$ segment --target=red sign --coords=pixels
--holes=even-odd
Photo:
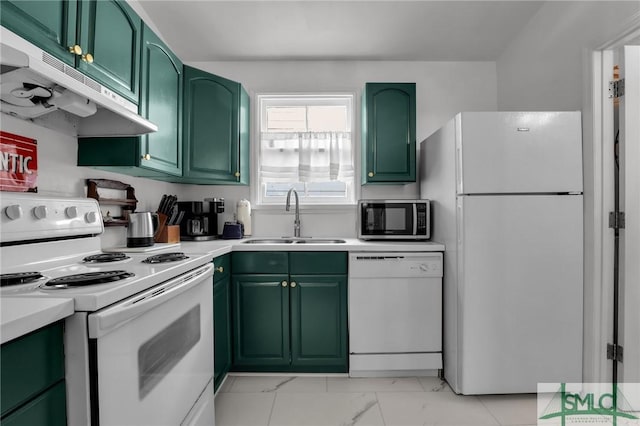
[[[37,192],[37,141],[32,139],[2,131],[0,131],[0,190],[4,191],[23,192]]]

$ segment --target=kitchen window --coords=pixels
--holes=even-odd
[[[354,96],[350,94],[298,94],[294,95],[257,95],[259,111],[258,115],[259,141],[257,149],[256,200],[258,205],[282,205],[290,188],[294,188],[298,194],[301,205],[344,205],[355,204],[355,197],[354,193],[355,181],[353,147],[353,108]]]

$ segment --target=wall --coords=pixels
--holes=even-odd
[[[240,62],[210,62],[188,63],[188,65],[243,83],[253,100],[256,93],[327,91],[342,91],[356,93],[356,117],[360,116],[360,95],[366,82],[417,82],[417,138],[418,144],[459,111],[484,110],[495,110],[497,105],[495,62],[423,62],[317,61],[244,61]],[[352,237],[356,235],[356,223],[355,207],[329,210],[305,209],[301,212],[302,234],[314,236],[345,236]],[[292,234],[292,213],[285,213],[282,208],[253,210],[254,235],[268,236]],[[400,185],[364,186],[359,198],[419,198],[418,184]],[[213,194],[225,197],[227,211],[235,209],[236,200],[242,198],[250,199],[250,188],[229,188],[191,187],[186,190],[190,197],[197,199]],[[252,120],[256,116],[252,102]],[[355,148],[354,153],[360,153],[359,147]],[[257,127],[253,121],[252,130]],[[359,135],[355,139],[359,144]]]
[[[497,85],[498,108],[502,110],[542,110],[547,109],[570,110],[582,110],[584,65],[589,51],[594,49],[618,35],[629,19],[640,12],[640,1],[592,1],[570,2],[560,1],[558,2],[546,2],[497,60]]]
[[[36,139],[38,144],[38,195],[68,197],[86,197],[86,188],[85,179],[90,178],[100,178],[118,180],[132,185],[136,190],[136,197],[139,201],[137,211],[155,211],[159,202],[161,194],[168,193],[177,194],[182,186],[173,184],[132,177],[88,168],[76,166],[77,156],[77,140],[73,126],[69,125],[65,126],[62,120],[55,126],[57,130],[53,130],[0,113],[0,128],[5,131]],[[126,237],[126,227],[112,227],[106,229],[102,239],[103,248],[124,245]],[[117,207],[108,206],[103,209],[103,215],[109,210],[112,215],[116,215]]]

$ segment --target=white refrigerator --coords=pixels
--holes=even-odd
[[[475,394],[536,393],[538,383],[582,382],[583,302],[583,198],[581,112],[567,112],[462,112],[420,144],[420,180],[421,198],[432,200],[432,240],[445,244],[443,294],[444,331],[443,336],[444,377],[456,393]]]

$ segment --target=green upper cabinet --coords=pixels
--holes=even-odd
[[[416,181],[416,83],[367,83],[362,97],[362,184],[385,183],[407,183]]]
[[[143,26],[143,34],[141,72],[141,89],[139,106],[141,115],[159,126],[158,131],[153,133],[135,137],[80,138],[78,142],[78,165],[96,167],[116,172],[137,176],[157,177],[167,175],[182,176],[182,91],[183,67],[181,62],[158,37],[148,27]]]
[[[142,22],[135,12],[123,0],[2,0],[2,25],[66,63],[76,68],[125,98],[134,103],[138,103],[140,50]]]
[[[2,25],[37,46],[71,66],[75,66],[76,56],[68,49],[76,44],[76,35],[78,4],[73,0],[20,1],[12,0],[2,0],[0,18]]]
[[[93,63],[82,60],[78,61],[78,68],[88,75],[117,92],[134,103],[138,102],[140,48],[142,29],[142,21],[137,15],[123,0],[81,0],[80,7],[81,25],[79,30],[80,38],[80,45],[85,52],[93,56]]]
[[[179,182],[210,184],[241,184],[245,185],[249,183],[249,97],[241,84],[185,65],[184,100],[184,167],[183,178]]]

